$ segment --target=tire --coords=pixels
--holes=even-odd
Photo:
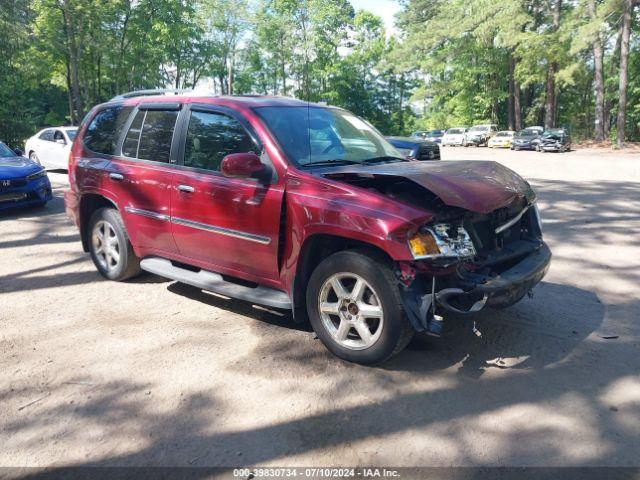
[[[39,159],[37,155],[33,150],[29,155],[29,159],[30,159],[35,162],[42,166],[42,164]]]
[[[349,250],[336,253],[324,259],[312,273],[306,292],[307,310],[312,327],[320,340],[336,356],[347,361],[367,365],[382,363],[404,349],[411,339],[414,332],[404,314],[398,285],[391,267],[384,257],[361,250]],[[365,305],[372,316],[363,317],[362,312]],[[336,287],[342,290],[343,295],[339,296]],[[349,298],[357,290],[355,299]],[[370,337],[363,333],[369,331]],[[362,288],[356,288],[359,282]],[[322,310],[321,304],[326,305]]]
[[[89,222],[88,232],[89,238],[89,248],[92,259],[99,273],[107,279],[115,281],[122,281],[140,274],[139,259],[134,252],[121,217],[118,211],[113,208],[101,208],[94,212]],[[117,252],[117,260],[115,256]]]

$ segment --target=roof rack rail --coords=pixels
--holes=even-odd
[[[113,97],[110,101],[114,101],[121,100],[143,96],[165,95],[170,94],[178,95],[192,90],[186,89],[147,89],[145,90],[140,90],[128,92]]]

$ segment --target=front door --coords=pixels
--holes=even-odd
[[[192,106],[185,118],[186,123],[181,165],[176,168],[172,193],[172,218],[173,232],[180,254],[212,269],[251,280],[270,279],[275,281],[278,277],[278,246],[283,188],[275,178],[228,178],[219,173],[222,160],[227,154],[253,152],[259,154],[266,165],[269,161],[257,137],[247,122],[239,115],[227,110]]]

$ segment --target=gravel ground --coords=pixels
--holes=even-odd
[[[586,150],[560,154],[444,148],[445,159],[494,159],[520,172],[538,189],[547,240],[555,254],[551,269],[533,297],[505,311],[484,311],[477,318],[482,338],[472,335],[469,320],[450,316],[445,339],[416,338],[408,349],[382,367],[368,368],[342,362],[330,355],[307,328],[293,325],[287,315],[256,308],[149,275],[124,283],[108,282],[99,277],[62,209],[66,174],[51,173],[56,198],[45,208],[0,215],[0,466],[111,465],[447,466],[452,465],[640,466],[640,324],[640,157]]]

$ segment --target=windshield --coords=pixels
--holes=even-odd
[[[377,130],[358,117],[344,110],[311,106],[301,106],[299,107],[259,107],[254,109],[277,140],[289,159],[297,165],[303,166],[312,164],[329,162],[360,163],[377,159],[404,160],[403,156],[390,144],[382,136]]]
[[[0,157],[16,157],[17,155],[6,145],[4,143],[0,142]]]
[[[483,132],[488,131],[489,127],[485,126],[475,126],[470,129],[471,132]]]
[[[508,137],[512,135],[510,132],[506,132],[504,131],[502,132],[498,132],[496,135],[496,136],[501,137]]]
[[[67,135],[71,141],[74,141],[77,133],[77,129],[66,129],[65,131]]]
[[[430,137],[436,137],[441,136],[445,133],[441,130],[434,130],[428,133],[429,138]]]
[[[525,130],[527,129],[519,131],[517,135],[520,136],[537,136],[538,134],[538,132],[534,130]]]
[[[559,136],[563,136],[565,133],[565,131],[561,129],[551,129],[553,130],[548,130],[543,133],[543,137]]]
[[[463,129],[455,128],[454,128],[447,130],[446,134],[461,134],[463,133]]]

